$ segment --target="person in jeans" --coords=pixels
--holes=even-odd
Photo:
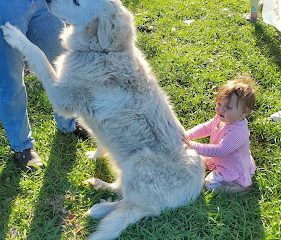
[[[34,149],[34,138],[32,137],[27,110],[27,102],[26,89],[23,78],[24,62],[20,53],[9,46],[3,38],[3,34],[0,30],[0,67],[1,71],[0,78],[0,119],[12,148],[15,153],[14,160],[17,167],[27,170],[35,170],[44,166],[39,156]],[[18,28],[35,44],[44,51],[48,59],[52,62],[63,50],[60,44],[59,37],[59,33],[63,26],[62,22],[49,12],[46,0],[10,0],[8,1],[0,1],[0,25],[9,22]],[[54,114],[58,129],[64,133],[68,133],[72,132],[82,139],[88,138],[89,134],[82,126],[78,124],[74,118],[67,119],[55,113]]]

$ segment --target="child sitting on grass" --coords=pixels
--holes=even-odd
[[[252,183],[251,178],[255,171],[255,164],[250,152],[249,135],[248,122],[246,117],[253,108],[255,100],[254,81],[249,77],[244,76],[235,80],[229,81],[219,89],[216,98],[216,116],[207,122],[198,125],[186,132],[183,141],[188,147],[196,150],[203,157],[207,170],[211,171],[205,179],[205,186],[208,190],[212,190],[216,191],[220,190],[232,192],[239,192],[248,188]],[[191,140],[210,136],[210,144],[199,143]]]

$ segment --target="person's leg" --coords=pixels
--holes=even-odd
[[[23,69],[24,65],[22,57],[18,51],[14,50],[7,44],[3,38],[2,30],[0,33],[0,67],[1,71],[0,80],[0,119],[6,132],[7,136],[12,148],[15,152],[14,156],[14,160],[17,166],[25,170],[35,170],[44,167],[39,156],[33,148],[34,140],[31,135],[31,130],[28,119],[27,108],[27,101],[26,90],[23,78]],[[28,0],[19,1],[15,0],[11,0],[9,1],[0,1],[0,25],[9,22],[19,28],[25,34],[27,30],[29,21],[32,15],[33,4]]]
[[[250,0],[251,11],[251,15],[250,16],[251,20],[255,22],[256,20],[257,22],[258,14],[258,2],[260,1],[256,0]]]
[[[6,132],[9,141],[13,150],[17,152],[33,147],[34,141],[31,135],[30,125],[28,120],[26,90],[23,80],[23,61],[18,51],[12,49],[4,40],[2,31],[0,31],[0,67],[1,71],[0,80],[0,119]],[[0,25],[2,25],[8,21],[12,24],[17,26],[24,34],[27,30],[28,22],[31,16],[32,6],[29,0],[20,1],[12,0],[10,1],[0,1]]]
[[[35,0],[36,11],[31,20],[29,26],[27,33],[27,37],[35,44],[41,49],[43,50],[50,62],[53,62],[55,58],[63,52],[63,49],[60,43],[59,36],[60,32],[64,26],[62,22],[48,11],[46,0]],[[71,132],[75,131],[76,127],[76,122],[74,118],[67,119],[60,115],[54,112],[55,121],[56,119],[58,129],[64,132]]]

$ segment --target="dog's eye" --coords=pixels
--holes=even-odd
[[[79,0],[73,0],[73,3],[78,6],[80,6]]]

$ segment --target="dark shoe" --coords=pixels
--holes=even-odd
[[[81,125],[78,122],[76,125],[76,129],[73,133],[80,139],[85,140],[89,139],[91,136],[90,132]]]
[[[257,23],[258,19],[257,17],[251,17],[251,15],[246,15],[245,18],[246,21],[254,23]]]
[[[31,171],[33,172],[39,169],[40,169],[44,168],[44,164],[42,163],[40,158],[36,151],[32,148],[30,148],[19,152],[15,152],[14,155],[14,161],[17,167],[23,169],[21,170]]]

